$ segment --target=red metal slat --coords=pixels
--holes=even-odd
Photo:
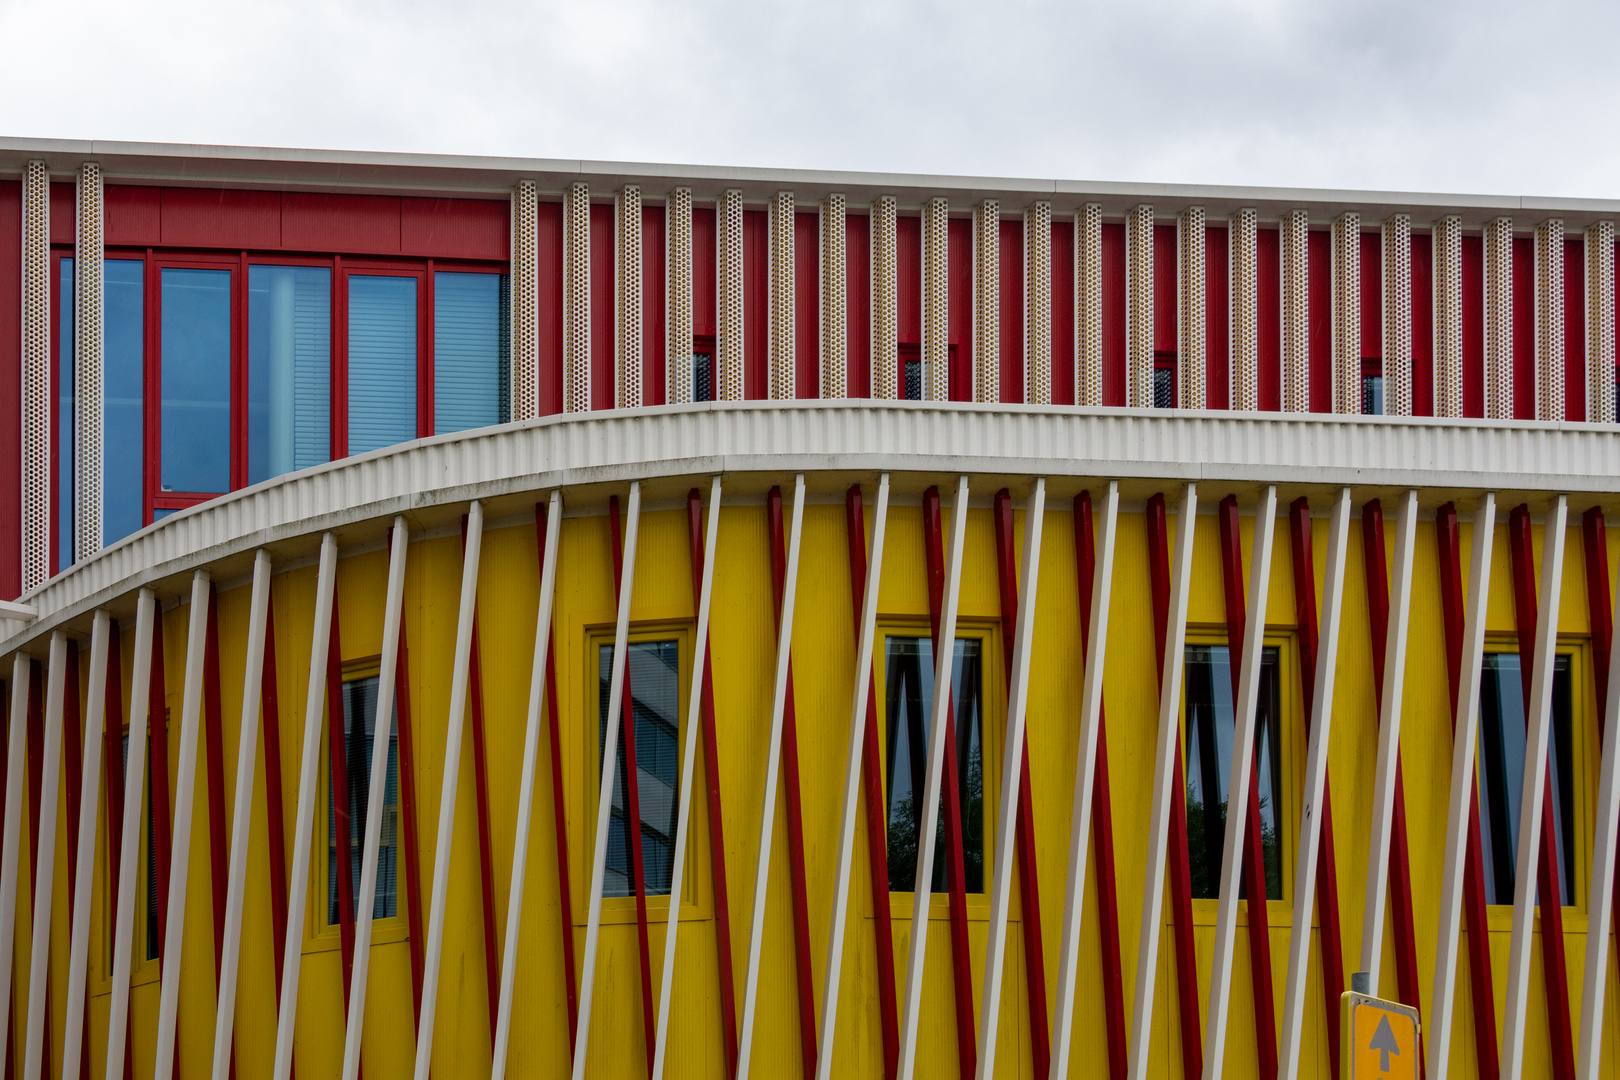
[[[67,679],[65,688],[64,737],[65,806],[67,821],[67,861],[68,895],[67,911],[71,913],[77,891],[76,868],[80,823],[80,801],[83,790],[83,740],[90,735],[83,730],[84,714],[81,706],[79,650],[78,643],[69,641]],[[81,1027],[81,1062],[89,1063],[89,1023]]]
[[[1198,1080],[1202,1073],[1202,1016],[1198,999],[1197,952],[1192,920],[1190,866],[1186,829],[1184,762],[1182,753],[1175,754],[1168,836],[1174,946],[1177,970],[1177,986],[1184,1080]],[[1169,556],[1165,501],[1162,493],[1151,496],[1146,507],[1149,554],[1150,586],[1154,613],[1158,690],[1164,694],[1163,678],[1164,658],[1167,646],[1169,597]],[[1177,527],[1192,528],[1193,522],[1183,522]]]
[[[117,622],[113,622],[110,628],[107,684],[105,690],[103,745],[104,770],[106,774],[107,832],[108,896],[115,895],[120,874],[121,838],[123,821],[124,775],[121,640]],[[121,1079],[132,1075],[132,1041],[126,1038]],[[114,920],[108,920],[109,945],[116,939]],[[0,777],[0,803],[4,797],[4,779]]]
[[[1539,925],[1554,1077],[1558,1080],[1571,1080],[1574,1076],[1572,1034],[1562,916],[1561,885],[1557,862],[1555,813],[1552,800],[1551,762],[1550,757],[1545,772],[1541,843],[1537,871]],[[1534,672],[1536,630],[1538,618],[1535,567],[1528,507],[1522,504],[1510,513],[1509,532],[1517,630],[1521,662],[1521,684],[1527,723],[1530,709],[1531,682]]]
[[[1241,897],[1246,898],[1257,1046],[1261,1075],[1272,1076],[1277,1072],[1276,1028],[1269,932],[1269,922],[1257,780],[1250,782],[1243,856]],[[1243,662],[1242,650],[1246,620],[1246,603],[1238,509],[1235,496],[1229,494],[1219,505],[1219,525],[1229,649],[1235,710],[1239,691],[1237,673]],[[1256,529],[1272,525],[1256,521]]]
[[[788,845],[794,928],[801,1049],[805,1076],[814,1076],[818,1048],[815,1023],[815,1003],[809,930],[800,775],[791,657],[788,664],[782,739],[782,765],[787,809]],[[774,610],[777,631],[780,636],[786,563],[780,487],[772,486],[767,497],[767,511],[771,535]]]
[[[419,1022],[424,980],[424,941],[421,918],[423,908],[420,895],[421,855],[411,703],[407,621],[401,616],[395,684],[395,704],[398,733],[398,766],[400,809],[403,822],[403,877],[406,890],[406,912],[413,982],[413,1007],[415,1019]],[[392,528],[388,533],[391,557]]]
[[[898,1071],[898,1028],[894,953],[887,862],[886,815],[882,790],[883,774],[877,727],[876,696],[870,674],[863,751],[863,789],[866,818],[869,871],[877,951],[878,1004],[884,1051],[885,1080],[894,1080]],[[868,570],[864,513],[859,484],[850,486],[846,494],[846,528],[851,576],[852,606],[857,640],[859,636]]]
[[[29,845],[30,872],[26,888],[29,896],[33,895],[38,872],[39,852],[38,848],[41,807],[41,786],[43,763],[43,701],[46,689],[40,663],[33,660],[33,676],[30,681],[28,709],[29,809],[30,830]],[[44,1031],[52,1031],[52,1011],[49,990],[50,980],[48,970],[45,982]],[[44,1043],[41,1076],[51,1076],[51,1040],[47,1038]]]
[[[727,880],[712,671],[712,655],[707,649],[701,677],[701,726],[706,766],[708,810],[710,819],[711,879],[714,896],[723,1046],[728,1075],[735,1071],[738,1050],[729,894]],[[688,494],[689,545],[693,572],[694,610],[701,601],[701,579],[705,556],[700,494],[694,487]]]
[[[1036,857],[1029,760],[1028,735],[1021,749],[1021,777],[1015,836],[1015,846],[1024,919],[1023,931],[1033,1063],[1036,1076],[1047,1074],[1051,1059],[1043,938]],[[1010,685],[1019,587],[1014,559],[1014,524],[1009,490],[1003,487],[994,498],[993,508],[997,553],[1003,654]]]
[[[975,1074],[977,1056],[971,958],[967,927],[965,891],[965,872],[954,709],[950,686],[945,687],[947,698],[942,809],[946,839],[946,876],[949,905],[960,1073],[964,1077]],[[940,625],[944,583],[944,566],[939,491],[932,486],[923,494],[931,637],[936,658],[941,647]],[[946,668],[949,678],[954,671],[954,656]],[[954,642],[943,645],[954,651]]]
[[[1605,520],[1600,508],[1595,506],[1588,509],[1583,518],[1583,543],[1586,567],[1589,623],[1591,628],[1594,678],[1598,708],[1597,723],[1600,741],[1607,737],[1605,733],[1610,654],[1613,633],[1611,604],[1613,595],[1608,567]],[[1620,932],[1620,905],[1613,905],[1614,926]]]
[[[1399,1001],[1421,1010],[1420,978],[1417,964],[1410,865],[1400,749],[1397,745],[1387,892],[1393,923]],[[1374,687],[1377,708],[1381,711],[1385,656],[1389,616],[1389,603],[1383,518],[1380,501],[1374,499],[1365,505],[1362,511],[1364,555],[1370,618]]]
[[[342,989],[345,1014],[351,1006],[349,996],[355,944],[355,883],[351,874],[352,836],[351,814],[354,804],[350,796],[347,752],[344,737],[341,641],[338,606],[334,598],[330,628],[326,675],[327,723],[329,751],[329,775],[336,857],[332,871],[336,875],[342,964]]]
[[[559,908],[563,954],[565,996],[569,1023],[569,1051],[571,1056],[577,1029],[577,969],[575,952],[567,820],[554,657],[554,640],[549,639],[545,662],[545,686],[559,888]],[[548,524],[546,504],[535,503],[535,522],[539,568],[543,576]],[[508,917],[517,917],[519,913],[511,912]]]
[[[1110,1080],[1123,1080],[1127,1073],[1128,1049],[1120,943],[1105,711],[1099,701],[1099,710],[1093,806],[1093,829],[1099,893],[1099,927],[1103,960],[1105,1024],[1109,1051]],[[1074,504],[1082,663],[1089,663],[1090,617],[1094,602],[1093,585],[1096,557],[1090,492],[1085,490],[1075,497]]]
[[[621,730],[625,748],[626,818],[637,912],[641,991],[647,1068],[650,1076],[656,1045],[656,1023],[651,984],[651,966],[641,833],[633,705],[628,655],[614,658],[614,663],[624,663],[623,702]],[[618,497],[612,496],[609,503],[609,510],[615,598],[620,594],[623,566],[623,556]],[[612,752],[612,748],[604,748],[604,753]]]
[[[171,859],[172,829],[168,751],[168,717],[163,639],[164,620],[159,604],[154,626],[152,667],[149,686],[149,750],[148,754],[150,793],[148,812],[152,819],[152,843],[156,872],[158,954],[160,959],[164,953]]]
[[[497,1022],[500,976],[500,959],[495,912],[495,887],[493,877],[492,833],[490,819],[487,747],[476,601],[474,606],[468,679],[473,750],[475,805],[479,844],[480,876],[488,1019],[493,1044]],[[463,555],[466,544],[467,517],[463,515],[461,523]]]
[[[1320,946],[1323,968],[1323,989],[1330,1076],[1338,1080],[1340,1051],[1339,1000],[1344,990],[1341,929],[1329,780],[1324,778],[1320,819],[1320,844],[1316,869],[1316,904],[1320,925]],[[1308,738],[1315,692],[1315,671],[1319,641],[1319,622],[1317,613],[1309,502],[1303,495],[1291,505],[1289,515],[1296,612],[1301,644],[1299,659]]]
[[[274,602],[267,605],[264,665],[261,683],[261,704],[264,734],[267,818],[272,936],[274,955],[274,975],[278,1002],[280,997],[287,912],[286,838],[281,737],[277,687]]]
[[[1483,879],[1477,773],[1471,780],[1469,823],[1463,882],[1469,956],[1469,966],[1476,1049],[1481,1080],[1498,1080],[1500,1072],[1492,971],[1490,960]],[[1458,522],[1454,504],[1448,503],[1436,510],[1436,530],[1439,555],[1442,611],[1446,639],[1453,734],[1455,738],[1457,701],[1461,675],[1464,618]]]
[[[217,609],[217,589],[210,584],[204,659],[204,704],[206,785],[209,811],[209,828],[216,993],[218,989],[223,952],[223,942],[228,884],[228,831],[230,827],[225,806],[223,745]],[[234,1028],[228,1065],[231,1076],[235,1077]]]

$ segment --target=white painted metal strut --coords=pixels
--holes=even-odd
[[[120,855],[113,942],[113,973],[108,1026],[108,1046],[105,1069],[106,1080],[122,1080],[127,1033],[136,893],[140,870],[139,846],[142,833],[148,735],[149,696],[157,599],[150,588],[142,588],[138,596],[128,729],[130,735],[124,765],[125,778]],[[0,910],[0,934],[7,934],[11,920]],[[8,815],[12,791],[20,791],[20,785],[8,789]],[[14,711],[13,724],[18,724],[21,713]],[[15,862],[10,865],[15,882]]]
[[[33,904],[31,911],[31,952],[26,1009],[25,1048],[23,1078],[40,1078],[45,1047],[50,1035],[44,1024],[53,903],[55,845],[66,673],[66,636],[60,629],[51,635],[47,682],[43,756],[40,781],[39,819],[36,823],[37,851],[45,853],[35,876]]]
[[[697,731],[697,719],[700,715],[704,665],[706,659],[721,496],[721,476],[712,477],[706,538],[688,702],[686,713],[688,729],[684,747],[670,888],[653,1065],[651,1080],[662,1080],[667,1056],[667,1036],[684,872],[686,846],[690,823],[689,816],[697,744],[700,740]]]
[[[203,673],[211,582],[207,571],[197,570],[193,576],[175,792],[176,796],[169,878],[168,910],[166,914],[154,1080],[169,1080],[173,1072],[188,881],[196,782],[196,763],[202,705]]]
[[[1620,828],[1620,676],[1620,634],[1611,635],[1607,696],[1603,705],[1605,718],[1589,889],[1588,922],[1578,1051],[1575,1062],[1578,1080],[1597,1080],[1601,1064],[1608,971],[1608,957],[1616,872],[1616,838]],[[1613,596],[1605,598],[1613,607]]]
[[[1538,886],[1536,877],[1548,770],[1547,764],[1567,516],[1567,498],[1560,493],[1554,501],[1545,520],[1539,601],[1520,805],[1515,884],[1502,1050],[1503,1074],[1510,1080],[1518,1080],[1522,1072],[1531,957]],[[1541,896],[1542,903],[1561,905],[1561,895]],[[1600,923],[1597,930],[1606,936],[1609,928]],[[1548,859],[1556,858],[1556,852],[1546,852]]]
[[[790,673],[792,632],[801,541],[805,483],[803,473],[795,476],[794,496],[783,588],[782,612],[776,660],[771,724],[767,754],[749,948],[739,1040],[736,1080],[747,1080],[750,1067],[753,1027],[757,1003],[759,972],[762,960],[762,941],[768,894],[769,864],[772,844],[786,700]]]
[[[919,834],[904,1004],[900,1018],[901,1034],[898,1077],[902,1080],[912,1080],[915,1069],[916,1048],[931,901],[931,885],[945,750],[946,718],[951,699],[955,638],[968,501],[968,476],[960,476],[951,509],[952,542],[947,563],[942,617],[935,656],[935,673],[930,715],[928,757]]]
[[[1335,680],[1342,613],[1352,491],[1348,487],[1340,489],[1330,520],[1324,601],[1319,620],[1319,639],[1315,662],[1315,683],[1299,841],[1287,980],[1284,999],[1282,1043],[1279,1065],[1280,1080],[1291,1080],[1298,1075],[1315,896],[1316,871],[1320,848],[1321,826],[1320,812],[1326,784]]]
[[[1149,829],[1147,867],[1144,888],[1128,1066],[1128,1080],[1145,1080],[1148,1068],[1159,948],[1171,800],[1174,782],[1174,765],[1181,753],[1180,716],[1185,637],[1197,506],[1196,484],[1187,484],[1177,514],[1176,548],[1173,557],[1166,640],[1159,694],[1159,717]]]
[[[484,517],[481,501],[473,500],[469,506],[445,749],[438,830],[424,972],[421,1019],[418,1025],[415,1065],[415,1080],[428,1080],[432,1062],[433,1039],[442,953],[457,791],[468,689],[472,637],[476,615],[477,590]]]
[[[366,834],[363,840],[362,869],[356,909],[356,930],[342,1070],[343,1080],[353,1080],[359,1073],[375,906],[374,902],[388,767],[401,627],[403,616],[403,591],[409,540],[406,518],[401,514],[394,519],[385,602],[382,650],[379,663],[378,690],[373,732],[371,770],[367,800]],[[343,724],[343,717],[328,717],[329,724]],[[363,723],[363,717],[355,716],[353,723]]]
[[[1016,819],[1025,737],[1030,669],[1030,654],[1039,581],[1039,562],[1044,521],[1045,479],[1036,477],[1026,502],[1023,565],[1015,625],[1009,703],[1003,742],[1001,795],[996,820],[995,861],[991,881],[991,913],[981,995],[977,1065],[979,1080],[987,1080],[994,1075],[996,1046],[999,1024]]]
[[[1476,505],[1472,529],[1470,573],[1450,781],[1435,973],[1428,1025],[1426,1073],[1429,1080],[1446,1080],[1449,1068],[1455,974],[1460,928],[1463,871],[1475,764],[1480,683],[1486,616],[1486,605],[1495,521],[1495,492],[1485,492]]]
[[[550,645],[557,562],[562,526],[563,503],[560,489],[553,489],[548,512],[528,704],[525,742],[511,876],[496,1029],[492,1058],[492,1080],[504,1078],[512,1023],[511,1010],[526,871],[540,726],[545,693],[546,659]],[[572,934],[572,927],[564,927],[563,932]],[[402,517],[395,528],[404,525]]]
[[[1373,992],[1377,993],[1383,949],[1383,935],[1395,793],[1410,613],[1417,512],[1417,490],[1411,489],[1402,498],[1397,520],[1393,594],[1389,599],[1389,622],[1387,630],[1374,789],[1373,814],[1359,970],[1368,973]]]
[[[96,849],[102,751],[111,620],[105,609],[98,609],[93,616],[88,691],[81,769],[82,783],[78,810],[80,826],[75,862],[76,889],[72,901],[69,968],[62,1054],[62,1080],[78,1080],[83,1068],[85,997],[89,966],[89,927],[94,896],[94,861]]]
[[[26,652],[18,651],[13,657],[10,714],[7,749],[7,780],[2,843],[0,847],[0,971],[6,974],[0,978],[0,1044],[4,1044],[8,1026],[12,1019],[11,997],[14,980],[13,956],[15,940],[17,879],[22,833],[21,827],[22,799],[25,784],[27,707],[30,692],[31,662]]]
[[[276,1049],[272,1075],[275,1080],[287,1080],[291,1069],[298,996],[309,875],[328,654],[330,642],[337,549],[335,536],[331,532],[323,533],[319,557],[311,641],[311,652],[300,768],[299,796],[296,815],[281,989],[277,1021]]]
[[[581,985],[578,1003],[579,1009],[572,1060],[572,1080],[584,1080],[589,1037],[605,871],[605,864],[617,760],[617,752],[604,752],[602,758],[584,953],[581,966]],[[638,482],[631,485],[627,508],[621,580],[617,602],[617,615],[606,727],[601,745],[606,748],[617,748],[622,715],[625,675],[628,664],[628,626],[635,572],[641,498]]]
[[[1219,895],[1204,1044],[1204,1080],[1219,1080],[1223,1072],[1243,847],[1250,787],[1253,781],[1255,729],[1277,499],[1275,485],[1264,487],[1255,513],[1245,627],[1238,690]],[[1249,903],[1266,903],[1265,897],[1251,897]]]
[[[840,829],[839,847],[820,1027],[816,1080],[830,1080],[831,1074],[852,865],[868,704],[871,691],[871,674],[889,492],[889,473],[883,473],[879,478],[874,509],[873,529],[862,606]]]
[[[1080,739],[1074,794],[1072,800],[1068,876],[1056,988],[1057,999],[1049,1077],[1053,1080],[1064,1080],[1068,1072],[1072,1044],[1086,873],[1103,702],[1103,686],[1119,498],[1117,481],[1110,481],[1103,503],[1100,533],[1093,573],[1091,611],[1080,616],[1089,619],[1089,654],[1086,658],[1082,693]]]

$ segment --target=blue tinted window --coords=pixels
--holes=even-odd
[[[268,266],[249,267],[249,483],[329,461],[331,443],[330,406],[331,337],[330,328],[330,269],[322,267]]]
[[[504,275],[440,272],[434,278],[434,433],[443,434],[509,421],[508,391],[507,279]]]
[[[398,796],[397,701],[390,722],[383,806],[373,807],[368,803],[380,678],[374,675],[345,681],[342,686],[345,777],[348,799],[347,865],[357,917],[362,899],[359,894],[368,817],[374,812],[382,815],[377,870],[372,901],[372,918],[388,918],[398,915]],[[331,786],[328,790],[328,881],[327,924],[341,924],[339,852],[336,815]]]
[[[637,787],[645,894],[668,895],[671,891],[678,796],[680,715],[678,642],[674,641],[629,642],[627,680],[625,691],[634,718],[637,767]],[[603,896],[634,896],[631,857],[623,718],[621,714]],[[599,646],[599,777],[606,737],[614,648],[610,645]]]
[[[141,261],[112,259],[104,261],[104,296],[103,543],[109,545],[140,529],[143,523],[144,446],[144,265]]]
[[[74,541],[74,385],[75,295],[73,258],[62,258],[59,263],[57,403],[56,409],[57,473],[57,570],[64,570],[73,563]]]
[[[230,407],[231,271],[167,268],[162,270],[161,325],[161,490],[178,492],[221,493],[230,489]]]
[[[417,436],[417,282],[415,278],[351,275],[348,280],[349,295],[348,374],[349,454],[360,454],[413,439]]]

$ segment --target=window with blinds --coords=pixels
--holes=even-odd
[[[382,814],[378,863],[374,892],[370,900],[374,920],[398,915],[398,802],[397,700],[391,722],[383,805],[376,807],[369,806],[370,784],[379,680],[377,674],[344,680],[342,687],[345,778],[348,796],[348,834],[342,847],[341,865],[332,785],[328,785],[328,836],[327,921],[330,926],[340,924],[339,873],[349,873],[357,914],[364,899],[359,895],[366,831],[371,813]]]
[[[348,452],[357,455],[417,438],[417,277],[350,274],[348,278]]]
[[[509,278],[505,275],[481,273],[438,272],[434,274],[434,434],[446,434],[510,421],[509,395]]]
[[[256,265],[249,267],[248,380],[248,428],[249,480],[250,484],[331,460],[330,399],[331,359],[331,270],[324,267]]]

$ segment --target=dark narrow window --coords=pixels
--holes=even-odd
[[[1185,747],[1187,802],[1187,829],[1193,898],[1218,900],[1235,729],[1234,678],[1228,645],[1187,645],[1185,656]],[[1282,870],[1279,795],[1281,791],[1279,652],[1274,646],[1263,650],[1257,701],[1253,779],[1258,791],[1267,899],[1282,899]]]
[[[924,396],[925,368],[919,344],[900,344],[898,348],[898,390],[902,400],[922,400]]]
[[[249,393],[248,397],[249,479],[250,484],[328,461],[331,455],[330,379],[331,367],[331,270],[324,267],[254,265],[249,268]]]
[[[680,716],[679,693],[679,645],[675,640],[630,642],[627,686],[635,725],[638,806],[645,892],[649,895],[668,895],[671,889],[678,790]],[[624,734],[621,716],[603,896],[634,896],[631,838],[628,828],[628,796]],[[612,644],[599,646],[599,737],[598,770],[599,784],[607,729],[613,655]]]
[[[1154,407],[1164,409],[1176,408],[1175,353],[1155,353],[1153,376],[1154,376]]]
[[[507,302],[508,278],[504,275],[478,273],[434,272],[434,434],[443,434],[508,422],[510,415],[508,391],[509,345]]]
[[[934,668],[932,640],[928,637],[886,637],[886,704],[888,840],[887,857],[890,891],[911,892],[915,887],[922,808],[920,795],[925,786]],[[984,892],[982,705],[981,641],[957,638],[953,658],[952,691],[964,853],[964,890],[972,894]],[[930,892],[943,892],[947,889],[944,820],[943,809],[938,819]]]
[[[715,400],[714,393],[713,366],[713,350],[695,352],[693,359],[693,402],[707,402]]]
[[[359,454],[407,441],[417,437],[417,278],[352,274],[348,278],[348,453]]]
[[[1384,415],[1384,383],[1381,359],[1364,359],[1362,365],[1361,390],[1361,412],[1365,415]]]
[[[339,873],[349,872],[357,916],[367,822],[372,811],[382,814],[378,864],[372,903],[372,918],[386,918],[398,915],[398,794],[397,701],[390,727],[386,779],[383,806],[374,808],[369,805],[371,771],[379,679],[378,675],[344,680],[342,688],[343,714],[342,718],[349,810],[344,859],[340,865],[333,791],[328,786],[328,925],[340,924]]]
[[[231,490],[231,387],[232,273],[228,270],[164,267],[161,273],[161,434],[160,488],[161,492],[215,494]]]
[[[151,809],[152,792],[149,780],[144,778],[146,795],[144,807],[146,842],[144,893],[141,899],[141,917],[145,923],[144,959],[148,960],[157,959],[160,954],[160,929],[156,887],[157,875],[157,863],[155,845],[155,830]],[[126,727],[121,738],[121,759],[118,766],[126,777],[129,746],[129,732]],[[110,895],[116,897],[117,884],[113,883]],[[148,767],[147,778],[150,776],[150,754],[148,751]],[[113,842],[122,842],[115,838]]]
[[[1492,904],[1514,903],[1518,833],[1527,733],[1522,672],[1518,652],[1486,653],[1482,672],[1478,771],[1482,850],[1485,865],[1486,902]],[[1575,903],[1573,769],[1571,717],[1571,677],[1568,657],[1560,655],[1555,662],[1549,749],[1551,786],[1545,794],[1555,819],[1555,844],[1562,906]]]

